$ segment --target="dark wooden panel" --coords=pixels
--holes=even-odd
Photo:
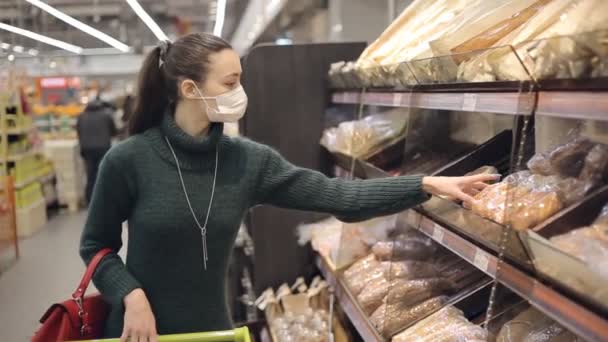
[[[247,114],[242,125],[245,136],[256,141],[272,146],[291,162],[299,166],[328,172],[330,164],[326,154],[320,149],[319,141],[323,130],[325,109],[330,100],[326,82],[326,75],[331,63],[339,61],[356,59],[365,47],[365,43],[342,43],[340,44],[314,44],[283,46],[265,45],[254,48],[244,61],[243,85],[249,96],[249,104]],[[311,275],[315,270],[312,254],[309,250],[298,246],[295,228],[300,222],[310,222],[323,217],[318,214],[306,213],[267,207],[260,207],[252,210],[249,221],[250,228],[255,245],[255,288],[258,293],[269,286],[277,286],[284,282],[290,282],[300,275]]]

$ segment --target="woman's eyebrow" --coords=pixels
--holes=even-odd
[[[232,77],[230,76],[238,77],[242,74],[238,72],[235,72],[225,75],[225,77]]]

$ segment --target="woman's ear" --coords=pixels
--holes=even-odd
[[[197,99],[201,98],[197,91],[194,82],[191,80],[184,80],[180,82],[180,86],[179,87],[182,98],[191,99]]]

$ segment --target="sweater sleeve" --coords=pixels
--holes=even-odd
[[[125,170],[119,171],[111,157],[111,150],[102,161],[89,208],[88,215],[80,243],[80,254],[87,266],[97,252],[104,248],[110,248],[115,251],[106,256],[98,266],[93,278],[93,282],[107,301],[114,305],[122,304],[122,299],[133,290],[141,287],[140,283],[131,275],[123,261],[117,253],[122,246],[122,223],[127,219],[132,207],[134,200],[133,192],[125,176]]]
[[[346,222],[360,221],[379,216],[394,214],[419,204],[429,199],[429,195],[422,190],[422,175],[363,180],[345,180],[338,178],[329,178],[319,172],[294,166],[283,158],[279,153],[270,148],[266,148],[259,178],[255,204],[268,204],[286,208],[322,212],[331,214]]]

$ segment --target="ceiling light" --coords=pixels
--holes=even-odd
[[[32,39],[72,52],[78,54],[82,53],[82,48],[50,37],[41,35],[37,33],[23,29],[10,25],[0,22],[0,29],[25,36]]]
[[[6,43],[0,43],[0,46],[1,48],[6,50],[10,48],[10,44]]]
[[[56,62],[55,61],[51,61],[49,65],[50,68],[53,69],[57,66]]]
[[[148,27],[154,34],[158,40],[169,40],[165,33],[161,29],[156,23],[141,6],[136,0],[126,0],[130,6],[139,17]]]
[[[66,14],[43,2],[39,0],[26,0],[26,1],[50,14],[76,28],[94,37],[103,41],[113,47],[123,52],[128,52],[130,48],[125,44],[94,28]]]
[[[226,7],[226,0],[218,0],[217,3],[217,9],[215,23],[213,33],[217,36],[221,36],[224,24]]]
[[[24,48],[21,46],[16,45],[16,46],[13,47],[13,51],[18,53],[22,53],[24,52]]]
[[[30,49],[28,50],[28,54],[29,54],[33,56],[37,56],[39,53],[39,51],[35,49]]]
[[[12,62],[13,60],[14,62],[15,56],[13,54],[9,54],[11,55],[8,55],[8,60]]]

